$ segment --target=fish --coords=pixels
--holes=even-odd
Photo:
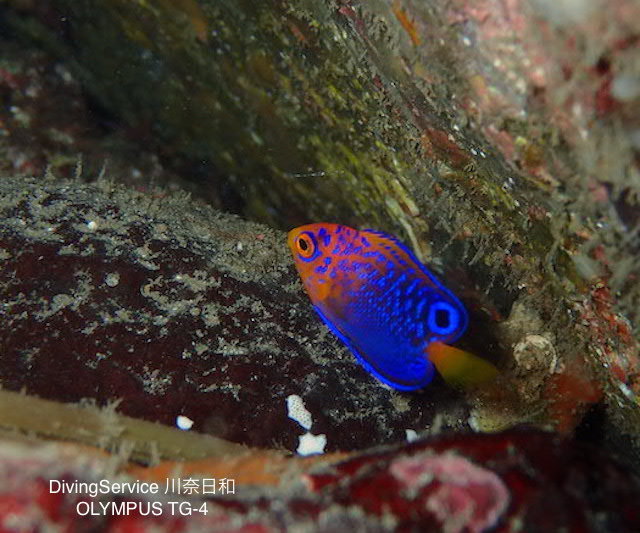
[[[433,380],[436,368],[448,383],[461,386],[474,385],[493,378],[498,371],[491,363],[471,353],[449,345],[459,339],[467,328],[469,319],[465,306],[405,245],[392,235],[372,229],[357,230],[344,225],[331,223],[313,223],[294,228],[288,233],[287,242],[304,287],[317,314],[332,332],[343,341],[365,369],[381,382],[401,391],[410,391],[423,388]]]

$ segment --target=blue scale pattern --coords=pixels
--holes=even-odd
[[[464,306],[413,254],[409,249],[393,237],[382,232],[371,230],[356,231],[344,226],[338,226],[332,232],[320,230],[315,237],[326,255],[319,258],[315,272],[324,276],[308,283],[331,283],[330,296],[313,306],[327,325],[351,350],[365,369],[381,381],[396,389],[408,391],[422,388],[432,380],[434,373],[433,365],[426,357],[424,351],[426,345],[435,340],[452,343],[464,333],[468,319]],[[444,324],[442,317],[448,317],[448,323]]]

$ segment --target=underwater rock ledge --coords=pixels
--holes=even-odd
[[[3,178],[0,182],[0,298],[3,303],[0,333],[0,383],[6,388],[64,402],[93,401],[100,405],[119,399],[118,411],[130,416],[173,425],[180,414],[194,421],[194,430],[253,446],[296,450],[299,438],[307,431],[287,416],[287,397],[297,394],[312,417],[311,434],[327,436],[326,451],[357,449],[406,439],[406,429],[423,431],[433,426],[467,427],[468,412],[462,396],[438,382],[418,394],[401,395],[376,383],[317,319],[295,275],[283,234],[189,201],[187,196],[165,196],[164,192],[136,193],[103,180],[93,184],[32,178]]]
[[[240,471],[229,461],[219,476],[236,480],[233,491],[201,492],[169,491],[169,500],[195,510],[186,518],[173,511],[165,500],[141,491],[125,495],[115,490],[92,499],[82,491],[65,490],[51,495],[49,479],[55,488],[77,481],[84,483],[157,482],[162,493],[171,471],[152,468],[115,477],[110,459],[67,445],[18,445],[9,441],[0,441],[0,520],[31,524],[34,530],[167,531],[282,532],[286,531],[441,532],[459,533],[502,532],[638,532],[640,515],[637,503],[640,492],[640,480],[633,473],[593,448],[543,432],[520,429],[493,435],[452,436],[427,439],[407,444],[377,448],[340,461],[326,460],[312,467],[307,460],[289,458],[290,465],[277,486],[240,479]],[[218,476],[201,461],[198,469],[189,474],[205,474],[205,480]],[[81,513],[76,510],[105,505],[103,513]],[[130,513],[119,513],[112,510],[130,501]],[[147,512],[152,504],[158,512]]]

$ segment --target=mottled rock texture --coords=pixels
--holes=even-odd
[[[327,450],[362,448],[405,439],[405,429],[428,430],[439,413],[438,426],[466,427],[467,413],[463,397],[440,382],[417,394],[402,395],[383,387],[367,374],[316,317],[295,274],[283,234],[212,210],[185,197],[133,193],[106,180],[93,185],[37,179],[0,179],[0,353],[0,383],[7,388],[71,403],[87,398],[101,404],[118,399],[120,413],[173,425],[180,414],[196,422],[192,429],[255,446],[294,449],[305,430],[287,416],[287,396],[299,394],[312,417],[311,433],[327,435]]]
[[[280,228],[320,220],[374,227],[401,235],[421,257],[430,259],[474,313],[469,339],[474,349],[487,357],[503,354],[507,397],[475,416],[478,428],[505,427],[525,421],[572,431],[590,405],[604,399],[619,431],[639,435],[640,366],[634,321],[640,292],[638,281],[637,197],[638,193],[637,64],[638,6],[632,0],[615,0],[609,9],[593,9],[583,2],[563,3],[495,0],[438,2],[366,2],[299,0],[252,2],[193,0],[146,2],[63,0],[38,3],[12,0],[2,3],[0,22],[14,40],[47,51],[88,96],[102,123],[120,125],[139,146],[156,152],[167,166],[178,171],[200,197]],[[8,130],[39,123],[18,76],[1,76],[0,83],[9,103]],[[77,146],[79,135],[56,135]],[[534,382],[529,384],[527,368],[534,368]]]

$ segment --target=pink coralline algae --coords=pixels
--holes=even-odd
[[[444,531],[448,532],[511,531],[543,532],[563,530],[569,532],[640,531],[640,519],[637,500],[640,495],[640,482],[634,474],[593,448],[540,431],[516,430],[497,434],[452,435],[413,443],[394,448],[372,450],[306,475],[307,487],[324,501],[360,509],[368,516],[376,516],[381,520],[393,516],[393,531]]]
[[[112,481],[112,460],[64,446],[28,446],[0,441],[0,531],[157,531],[302,531],[315,532],[352,531],[401,533],[414,531],[455,533],[564,531],[568,533],[640,532],[640,480],[628,469],[591,447],[538,431],[520,430],[490,435],[454,435],[361,452],[339,462],[328,459],[320,463],[291,459],[286,474],[277,485],[236,483],[234,492],[225,494],[178,493],[142,494],[105,493],[93,499],[86,489],[51,491],[49,480],[59,480],[77,488],[83,482]],[[199,472],[168,474],[165,469],[158,477],[147,476],[138,469],[132,477],[118,476],[118,482],[157,482],[163,491],[167,477],[208,479],[215,475],[201,462]],[[114,509],[130,501],[131,513],[102,512],[80,515],[76,509]],[[180,517],[171,512],[169,500],[203,511]],[[240,479],[241,473],[229,460],[224,477]],[[181,472],[178,463],[172,472]]]
[[[439,455],[427,454],[398,459],[391,464],[390,471],[396,479],[402,483],[406,489],[426,495],[425,505],[428,511],[434,514],[441,523],[444,531],[448,533],[458,533],[465,529],[474,533],[482,531],[494,525],[507,508],[509,501],[509,492],[505,485],[494,472],[475,465],[463,457],[447,453]]]

